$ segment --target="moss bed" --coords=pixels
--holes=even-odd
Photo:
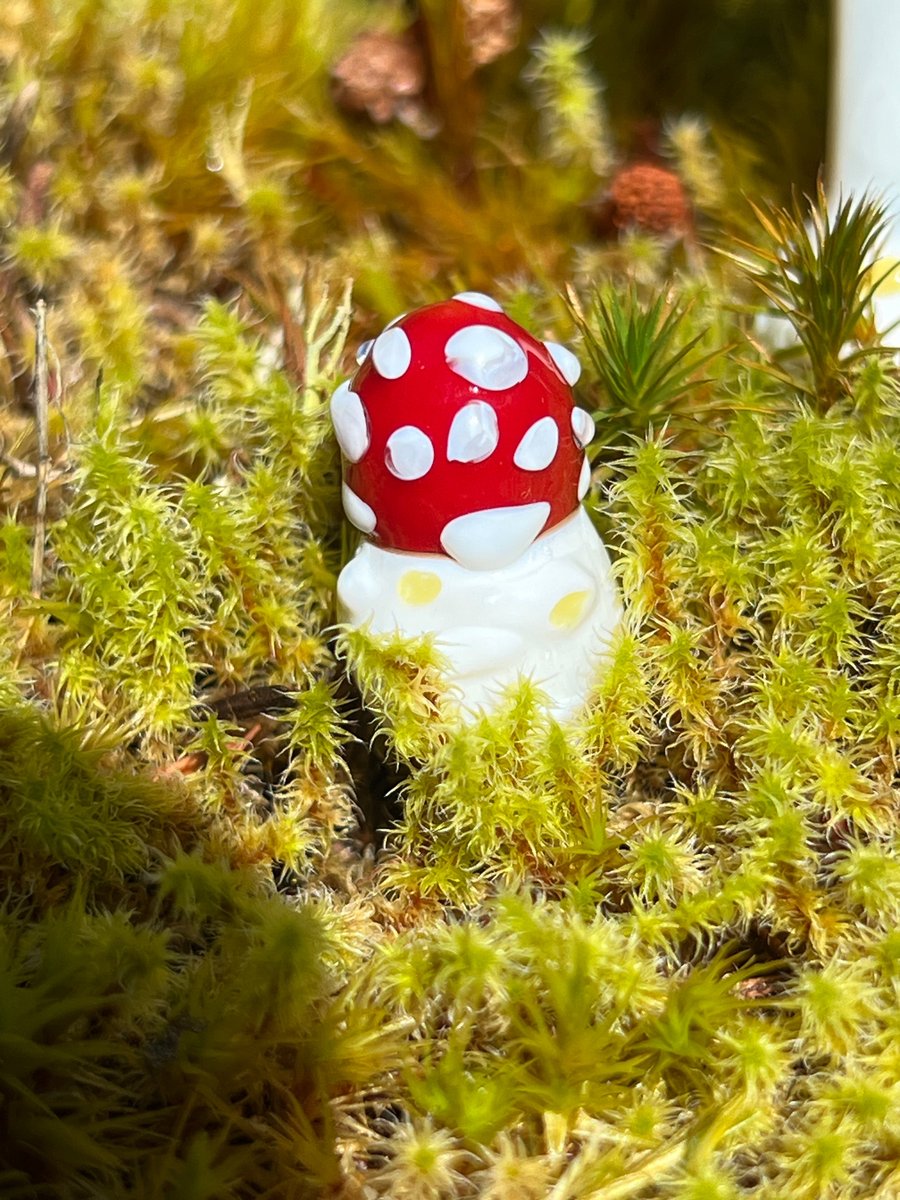
[[[400,6],[313,3],[57,3],[11,0],[0,10],[0,504],[0,1195],[11,1198],[542,1200],[888,1200],[900,1194],[900,878],[897,759],[900,730],[900,399],[895,365],[871,324],[881,215],[866,201],[747,206],[739,189],[762,191],[749,142],[687,116],[657,129],[653,159],[679,203],[669,228],[599,216],[629,160],[622,113],[610,118],[589,52],[590,4],[553,29],[548,6],[523,4],[515,43],[489,64],[459,2],[423,2],[415,34],[432,46],[421,111],[381,123],[339,107],[333,71],[365,24],[399,37],[409,20]],[[564,729],[543,718],[538,690],[524,682],[497,715],[458,730],[442,713],[440,656],[430,643],[379,642],[335,625],[335,576],[355,547],[340,513],[340,461],[327,416],[330,391],[350,372],[355,346],[399,311],[467,287],[489,289],[533,333],[572,343],[586,366],[576,397],[597,419],[589,509],[614,557],[627,619],[585,714]],[[820,28],[798,4],[798,31]]]

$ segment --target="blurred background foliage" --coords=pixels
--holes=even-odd
[[[61,290],[79,300],[72,324],[85,358],[128,382],[172,367],[172,355],[146,354],[161,322],[175,339],[182,304],[199,294],[248,294],[270,311],[278,311],[286,257],[328,254],[356,281],[356,303],[386,319],[412,301],[440,295],[461,279],[475,288],[513,277],[548,288],[616,230],[633,225],[634,205],[663,208],[642,227],[650,235],[743,216],[738,192],[812,186],[822,157],[827,59],[825,0],[703,0],[691,5],[485,0],[427,0],[419,4],[265,0],[260,3],[61,3],[9,0],[0,16],[0,53],[5,101],[0,215],[7,224],[7,262],[31,289]],[[675,175],[630,186],[617,175],[633,163],[657,163]],[[170,389],[172,373],[152,381]],[[150,303],[163,319],[147,321]]]

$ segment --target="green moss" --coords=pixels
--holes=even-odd
[[[432,47],[427,118],[376,126],[335,107],[328,72],[365,21],[402,29],[400,6],[210,3],[123,4],[8,4],[0,14],[0,51],[15,67],[0,91],[4,323],[0,564],[0,1191],[11,1197],[482,1197],[486,1200],[732,1200],[737,1197],[863,1200],[896,1192],[900,879],[895,788],[900,725],[900,414],[895,367],[870,326],[871,255],[881,216],[871,204],[766,209],[754,228],[734,198],[744,151],[689,118],[668,125],[658,144],[694,198],[698,239],[685,246],[636,231],[602,242],[587,209],[628,153],[621,101],[646,73],[597,74],[622,5],[524,6],[521,46],[476,71],[453,4],[423,3],[421,32]],[[589,509],[612,552],[627,614],[584,714],[563,728],[544,716],[538,688],[523,680],[496,714],[460,728],[443,700],[440,647],[337,626],[335,578],[356,544],[341,519],[339,458],[326,412],[332,387],[351,370],[351,347],[399,310],[466,287],[486,287],[540,336],[575,339],[587,363],[577,400],[598,418]],[[50,456],[41,594],[32,594],[36,494],[32,308],[40,292],[49,301]],[[800,342],[782,355],[765,350],[754,322],[767,299],[794,325]],[[772,14],[764,3],[731,15],[736,27]]]

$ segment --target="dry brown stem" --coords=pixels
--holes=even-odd
[[[46,532],[47,489],[50,460],[49,451],[48,413],[49,394],[48,383],[48,359],[46,329],[46,303],[42,300],[38,300],[35,311],[36,335],[34,389],[34,403],[37,438],[37,451],[35,513],[31,584],[33,596],[39,597],[41,593],[45,552]]]

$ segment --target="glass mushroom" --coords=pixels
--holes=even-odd
[[[338,581],[339,616],[344,622],[373,634],[432,635],[447,664],[448,700],[462,719],[495,708],[505,689],[522,677],[531,678],[547,697],[549,711],[560,720],[573,716],[585,703],[621,613],[607,552],[581,504],[590,484],[590,466],[584,449],[593,436],[593,419],[574,403],[571,389],[581,370],[573,353],[561,345],[537,340],[505,315],[496,301],[479,293],[461,293],[452,299],[406,314],[361,348],[356,376],[336,389],[331,402],[332,419],[344,459],[343,503],[347,517],[366,537]]]

